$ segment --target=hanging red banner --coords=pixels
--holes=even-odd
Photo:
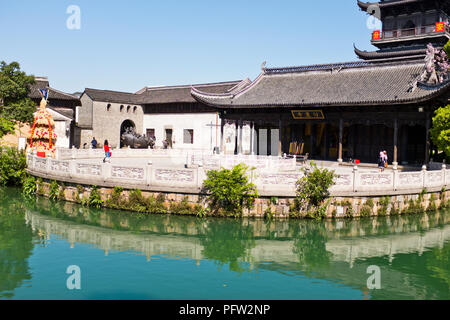
[[[445,29],[445,23],[443,22],[436,22],[436,24],[435,28],[436,32],[443,32]]]
[[[381,38],[381,31],[379,30],[377,30],[373,32],[372,36],[372,40],[380,40]]]

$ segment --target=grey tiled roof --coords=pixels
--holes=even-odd
[[[66,93],[55,89],[50,87],[49,85],[49,81],[47,80],[36,79],[35,84],[30,86],[30,92],[28,96],[30,98],[34,100],[40,100],[41,96],[39,90],[41,89],[45,89],[49,90],[49,93],[48,98],[51,104],[51,100],[63,100],[70,101],[78,103],[78,105],[81,105],[79,98],[71,94]]]
[[[141,104],[156,104],[179,103],[193,103],[198,102],[191,96],[191,88],[194,87],[204,92],[215,94],[216,93],[223,93],[234,88],[242,83],[241,81],[231,81],[229,82],[214,83],[193,85],[158,87],[147,87],[140,91],[141,92],[139,100]]]
[[[94,101],[98,101],[114,103],[135,104],[143,105],[146,104],[158,104],[181,103],[193,103],[198,102],[191,96],[191,89],[193,86],[200,89],[205,92],[210,93],[223,93],[234,88],[242,83],[241,81],[232,81],[228,82],[215,83],[192,85],[175,86],[153,87],[146,87],[140,90],[136,93],[132,93],[86,88],[84,92],[86,94]]]
[[[192,94],[196,99],[208,105],[222,107],[249,107],[259,106],[263,107],[284,106],[337,106],[360,105],[382,105],[412,103],[416,103],[428,100],[444,92],[449,92],[450,82],[432,87],[419,85],[414,86],[423,71],[424,62],[420,60],[407,62],[374,63],[363,61],[349,63],[296,67],[265,69],[254,82],[237,93],[212,94],[193,89]]]
[[[139,95],[132,93],[104,90],[94,89],[90,88],[86,88],[83,94],[87,94],[93,101],[97,101],[114,103],[135,104],[140,104]]]

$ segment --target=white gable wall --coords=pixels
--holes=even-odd
[[[165,129],[172,129],[173,149],[192,149],[208,151],[212,151],[215,146],[220,147],[221,136],[220,129],[220,118],[216,119],[216,113],[172,113],[170,114],[144,114],[143,129],[143,133],[147,133],[147,129],[155,129],[156,147],[163,147],[162,141],[165,139]],[[194,129],[194,144],[184,144],[184,129]],[[218,126],[216,131],[216,120]]]

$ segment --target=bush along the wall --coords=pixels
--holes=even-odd
[[[363,217],[369,217],[374,214],[373,213],[374,204],[372,199],[368,199],[363,205],[360,210],[360,216]]]
[[[436,202],[436,198],[434,194],[431,194],[429,201],[429,204],[426,211],[430,213],[430,212],[434,212],[438,210],[438,208]]]
[[[58,200],[59,190],[59,185],[56,180],[53,180],[50,185],[49,198],[49,199],[53,201],[57,201]]]
[[[319,219],[325,218],[327,209],[330,202],[328,198],[330,194],[329,189],[334,184],[334,180],[337,176],[333,170],[318,168],[315,163],[311,162],[309,168],[302,168],[304,175],[297,181],[296,188],[296,199],[294,209],[297,213],[290,216],[305,217]]]
[[[203,183],[203,193],[207,195],[207,200],[211,214],[215,215],[237,217],[242,216],[243,210],[246,209],[251,209],[254,205],[255,199],[258,198],[258,193],[255,185],[248,181],[247,175],[248,167],[243,164],[239,164],[231,170],[227,169],[216,170],[212,170],[207,173],[207,177]]]
[[[24,195],[29,197],[32,196],[36,195],[37,189],[37,185],[36,187],[37,182],[35,177],[33,176],[29,176],[25,178],[24,181],[22,188],[22,192]]]
[[[388,196],[384,196],[386,197],[382,197],[379,202],[380,206],[378,209],[377,214],[379,216],[385,216],[390,214],[390,212],[388,212],[389,205],[391,204],[391,198]],[[392,207],[393,209],[393,204]]]
[[[100,194],[98,190],[98,186],[94,185],[91,190],[90,193],[89,197],[85,198],[82,198],[82,205],[86,206],[87,207],[91,207],[99,209],[103,207],[105,205],[104,204],[101,198]]]

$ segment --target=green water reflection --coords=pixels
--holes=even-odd
[[[190,217],[147,215],[107,210],[92,210],[69,203],[54,203],[44,198],[25,200],[17,189],[0,189],[0,298],[13,298],[16,290],[22,292],[32,290],[34,273],[39,273],[39,269],[30,270],[29,262],[34,250],[52,246],[50,239],[54,236],[74,247],[88,243],[105,256],[112,252],[133,252],[144,256],[151,262],[153,257],[163,257],[170,260],[183,258],[200,263],[213,262],[216,267],[207,269],[211,273],[230,272],[241,276],[259,272],[258,281],[265,281],[267,293],[257,292],[245,298],[264,297],[275,298],[269,294],[277,290],[275,274],[298,282],[299,276],[338,285],[361,293],[361,300],[365,296],[367,277],[367,268],[372,265],[380,266],[382,273],[382,290],[370,290],[370,299],[449,299],[450,277],[450,212],[440,212],[429,214],[356,220],[304,221],[279,221],[267,222],[260,220],[199,219]],[[212,299],[222,299],[219,291],[210,293]],[[325,285],[321,299],[329,298]],[[47,261],[50,265],[58,262],[58,257],[54,257],[55,261]],[[199,298],[180,294],[179,298]],[[294,300],[298,296],[288,296]]]

